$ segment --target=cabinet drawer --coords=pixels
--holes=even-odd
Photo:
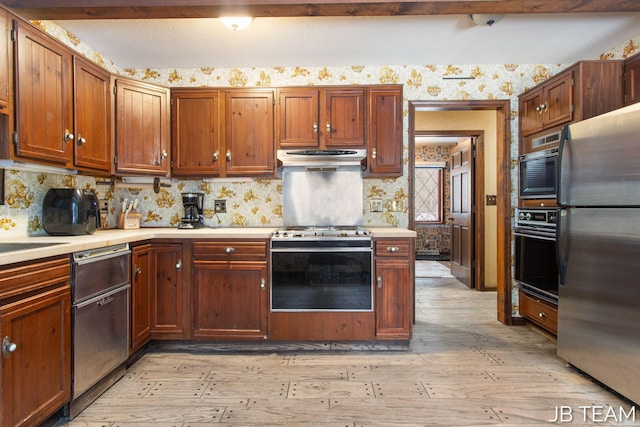
[[[411,249],[411,245],[409,240],[376,240],[374,244],[375,252],[375,256],[380,257],[405,257],[409,256]]]
[[[519,294],[519,310],[521,315],[532,322],[556,335],[557,333],[557,307],[553,304],[520,291]]]
[[[193,258],[197,260],[238,260],[255,259],[262,260],[267,258],[267,240],[252,240],[250,241],[202,241],[193,243]]]
[[[37,262],[28,262],[17,264],[1,269],[0,286],[0,300],[15,297],[30,292],[50,287],[54,285],[59,285],[70,280],[70,260],[68,256],[44,260]]]

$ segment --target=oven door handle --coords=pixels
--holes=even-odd
[[[568,239],[568,234],[564,231],[566,227],[563,226],[563,219],[568,220],[567,213],[568,215],[568,210],[563,208],[558,210],[557,232],[556,249],[556,253],[559,276],[559,285],[565,285],[568,253],[568,241],[565,245],[563,242]]]
[[[547,232],[542,232],[528,231],[524,232],[520,231],[514,231],[514,236],[526,237],[540,240],[544,240],[557,242],[557,237],[554,235],[552,235]]]
[[[271,253],[289,253],[312,252],[330,253],[343,252],[372,252],[372,249],[367,247],[344,247],[322,248],[305,248],[297,247],[295,248],[271,248]]]

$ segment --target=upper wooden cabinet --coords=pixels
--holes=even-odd
[[[367,176],[371,177],[384,176],[401,176],[403,172],[402,154],[403,150],[402,131],[402,86],[379,87],[371,88],[369,95],[369,134],[367,170]]]
[[[221,165],[225,158],[221,153],[221,115],[220,102],[221,94],[219,90],[201,89],[171,89],[172,131],[172,175],[177,176],[220,176],[221,170]]]
[[[112,159],[111,120],[110,74],[96,65],[78,56],[74,56],[74,130],[75,134],[74,143],[74,163],[76,167],[93,171],[110,172]]]
[[[13,139],[15,146],[15,157],[28,160],[33,160],[70,168],[73,164],[72,71],[72,57],[71,52],[42,32],[25,22],[14,20],[15,43],[14,54],[15,78],[15,128]]]
[[[127,175],[135,174],[140,175],[169,176],[170,166],[170,153],[169,89],[155,85],[124,78],[119,78],[115,80],[116,92],[116,173]]]
[[[277,124],[277,144],[279,149],[296,148],[365,148],[365,88],[333,88],[286,88],[278,89],[278,97],[276,118]]]
[[[575,64],[548,80],[520,95],[519,99],[520,119],[520,154],[537,150],[532,141],[534,136],[543,131],[549,131],[565,124],[593,117],[623,106],[623,61],[583,61]]]
[[[11,20],[9,15],[4,9],[0,8],[0,113],[7,114],[9,113],[10,106],[11,70],[12,59],[10,53],[10,40]]]
[[[225,92],[225,176],[271,176],[275,173],[274,150],[274,91],[270,89],[248,89],[244,90],[229,90]]]
[[[625,61],[625,66],[624,70],[625,78],[625,105],[630,105],[640,101],[640,54],[636,54]]]

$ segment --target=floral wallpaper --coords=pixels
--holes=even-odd
[[[347,65],[340,67],[299,67],[292,65],[269,68],[222,68],[210,67],[194,69],[122,69],[52,22],[36,20],[36,25],[115,74],[173,87],[267,87],[319,85],[402,84],[404,89],[404,177],[364,180],[364,226],[408,226],[408,125],[407,110],[408,100],[469,100],[510,99],[512,108],[511,138],[512,144],[512,160],[517,158],[517,95],[564,69],[568,64],[476,64],[472,65],[428,64],[429,58],[416,58],[416,64],[367,66]],[[157,194],[145,185],[138,188],[122,188],[104,184],[95,178],[76,175],[24,172],[8,169],[6,173],[5,205],[0,205],[0,238],[16,235],[42,234],[40,205],[47,189],[56,186],[76,186],[95,189],[100,198],[109,201],[108,213],[103,217],[104,227],[111,228],[116,226],[121,200],[139,198],[143,227],[172,227],[178,224],[182,215],[181,193],[187,191],[200,191],[205,193],[205,222],[207,226],[274,227],[282,225],[281,181],[277,179],[217,180],[173,180]],[[639,50],[640,34],[622,45],[602,54],[603,59],[625,58]],[[216,215],[213,210],[214,199],[226,199],[228,213]],[[370,198],[383,198],[383,212],[368,212]],[[515,188],[512,193],[513,205],[517,202]],[[392,205],[403,207],[399,211],[390,210]],[[516,182],[514,161],[512,182]]]

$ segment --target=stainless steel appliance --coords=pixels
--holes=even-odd
[[[557,354],[570,363],[636,403],[640,402],[640,243],[640,103],[568,126],[560,148],[560,167],[558,203],[562,208],[559,214],[558,232],[560,277],[558,319]]]
[[[42,208],[42,217],[43,227],[46,232],[51,235],[77,235],[92,234],[95,230],[100,228],[101,223],[97,196],[93,190],[80,189],[76,188],[52,188],[47,191],[44,198]]]
[[[522,291],[555,304],[557,303],[559,277],[557,264],[556,241],[556,231],[557,209],[517,209],[516,214],[516,219],[514,231],[515,241],[515,267],[514,278]]]
[[[271,311],[373,311],[372,255],[372,243],[371,234],[368,230],[358,227],[292,227],[275,231],[271,239]]]
[[[204,193],[195,193],[189,192],[187,193],[182,193],[182,201],[184,209],[184,215],[178,228],[187,229],[199,228],[204,227],[203,218],[203,209]]]
[[[557,168],[558,148],[550,148],[545,150],[530,153],[520,156],[519,161],[519,187],[520,197],[524,199],[556,199],[556,182]]]
[[[128,359],[129,337],[129,298],[130,262],[131,252],[127,244],[122,244],[103,248],[73,253],[72,276],[72,323],[73,363],[72,400],[76,399]]]

